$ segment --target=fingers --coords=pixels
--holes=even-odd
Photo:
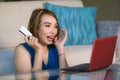
[[[67,31],[64,29],[62,29],[62,33],[61,38],[65,41],[67,37]]]
[[[36,37],[30,36],[25,36],[24,41],[25,39],[26,43],[30,44],[28,45],[33,45],[35,38]]]
[[[60,43],[64,44],[66,40],[67,36],[67,32],[64,28],[63,30],[62,28],[61,33],[59,37],[60,38],[56,40],[55,38],[55,43]]]
[[[29,42],[28,41],[29,36],[25,36],[24,38],[25,42]]]
[[[38,42],[38,38],[37,38],[33,36],[25,36],[24,38],[25,42],[36,50],[41,48],[41,44]]]
[[[30,36],[28,39],[28,44],[29,42],[32,46],[34,42],[34,37]]]

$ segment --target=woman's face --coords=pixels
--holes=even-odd
[[[43,15],[41,19],[41,23],[39,25],[38,31],[39,39],[42,44],[47,45],[52,44],[55,37],[56,37],[58,30],[58,24],[55,18],[54,17],[47,14],[46,14],[44,15]]]

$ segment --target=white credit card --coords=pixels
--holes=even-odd
[[[32,36],[32,33],[27,30],[24,26],[21,26],[19,30],[24,36]]]

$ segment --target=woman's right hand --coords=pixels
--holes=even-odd
[[[25,42],[36,50],[40,50],[42,48],[40,42],[39,44],[38,38],[37,38],[33,36],[25,36],[24,38]]]
[[[33,36],[25,36],[24,41],[25,39],[26,43],[35,49],[35,55],[34,64],[32,70],[34,72],[40,70],[42,70],[42,51],[43,53],[42,49],[42,45],[39,43],[38,38],[37,38]]]

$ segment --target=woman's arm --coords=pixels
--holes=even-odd
[[[64,49],[64,44],[66,40],[67,36],[67,33],[65,29],[62,29],[62,33],[59,38],[58,40],[55,40],[55,44],[58,50],[59,62],[60,68],[64,68],[68,66],[66,60]]]
[[[33,71],[43,70],[42,69],[42,47],[40,43],[38,42],[38,38],[37,38],[33,36],[26,36],[24,39],[28,45],[29,45],[35,49],[35,53],[34,64],[32,70]]]
[[[26,73],[31,72],[32,68],[31,63],[30,56],[28,52],[22,45],[18,45],[15,49],[14,61],[15,67],[18,73]]]
[[[60,69],[63,68],[64,68],[68,67],[65,56],[65,53],[61,54],[60,52],[61,55],[59,57],[59,61]]]
[[[58,50],[59,62],[60,68],[64,68],[68,67],[66,60],[64,48],[64,44],[63,46],[62,44]]]
[[[34,65],[32,71],[35,71],[42,70],[42,54],[41,50],[37,50],[35,54]]]

